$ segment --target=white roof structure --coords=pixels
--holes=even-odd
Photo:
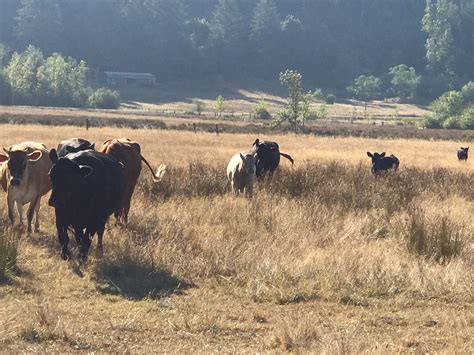
[[[148,80],[155,81],[156,79],[155,75],[154,75],[150,73],[146,73],[124,72],[117,72],[105,71],[104,73],[108,79],[129,79],[144,80]]]

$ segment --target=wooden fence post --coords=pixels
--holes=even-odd
[[[193,123],[193,127],[194,133],[197,133],[196,128],[196,123]]]
[[[86,130],[89,130],[89,120],[90,119],[86,118]]]
[[[217,123],[216,126],[216,135],[219,135],[219,128]]]

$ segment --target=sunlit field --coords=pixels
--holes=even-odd
[[[65,138],[82,137],[99,145],[108,138],[127,137],[138,141],[147,160],[155,167],[165,163],[169,168],[162,183],[154,184],[145,166],[134,197],[128,226],[118,227],[112,217],[104,237],[104,257],[96,258],[93,246],[87,264],[79,265],[72,240],[73,261],[61,261],[54,226],[54,214],[43,198],[41,232],[30,235],[2,225],[6,224],[6,194],[0,191],[0,240],[18,241],[17,265],[8,271],[0,291],[0,349],[8,351],[55,351],[214,352],[308,352],[323,353],[372,352],[446,352],[473,353],[474,320],[473,295],[474,264],[474,190],[472,186],[474,160],[458,163],[455,150],[469,142],[316,137],[290,134],[269,136],[107,128],[86,130],[73,127],[1,125],[0,144],[6,147],[26,140],[43,142],[50,148]],[[293,168],[285,158],[273,180],[257,183],[253,200],[232,196],[225,175],[225,167],[233,153],[249,150],[255,138],[277,141],[282,151],[296,159]],[[375,178],[371,174],[367,151],[394,154],[401,160],[398,172]]]

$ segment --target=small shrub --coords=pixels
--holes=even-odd
[[[464,233],[464,227],[458,223],[454,222],[447,215],[436,216],[429,219],[423,210],[418,208],[414,208],[409,211],[409,218],[407,227],[404,233],[408,249],[413,253],[441,262],[450,259],[459,255],[463,247],[462,240]]]
[[[254,112],[256,119],[267,120],[271,119],[272,117],[268,110],[267,110],[265,101],[264,100],[260,100],[256,106],[254,110]]]
[[[17,253],[17,244],[15,240],[10,235],[6,233],[4,227],[0,226],[0,281],[4,281],[7,277],[14,269],[16,265]]]
[[[314,99],[319,100],[324,100],[325,98],[323,93],[321,89],[320,88],[316,88],[312,93]]]
[[[120,105],[120,94],[118,91],[114,91],[106,88],[99,88],[90,95],[89,100],[89,106],[93,108],[104,109],[117,109]]]
[[[334,94],[330,94],[326,96],[325,101],[327,104],[332,105],[336,102],[336,96]]]
[[[472,81],[470,81],[462,87],[461,92],[462,95],[464,100],[464,103],[468,105],[470,104],[474,104],[474,82]]]
[[[432,116],[426,116],[423,121],[421,125],[425,128],[438,129],[442,127],[442,121],[441,121],[436,118]]]
[[[222,95],[220,95],[216,98],[215,103],[216,112],[218,116],[222,116],[222,112],[224,111],[225,100]]]
[[[456,91],[447,91],[437,99],[433,102],[432,106],[434,114],[436,118],[443,121],[449,118],[449,117],[458,116],[462,113],[463,107],[463,103],[464,99],[461,93]]]
[[[316,110],[310,111],[307,117],[307,120],[313,120],[322,119],[326,119],[327,117],[327,111],[326,102],[325,104],[324,102],[320,104],[318,109]]]
[[[197,115],[201,115],[203,111],[204,107],[204,103],[202,101],[198,100],[193,100],[193,104],[195,105],[195,111],[199,114]]]
[[[444,129],[460,129],[461,127],[461,125],[460,118],[456,116],[452,116],[445,120],[442,125]]]
[[[405,64],[400,64],[389,69],[389,73],[392,77],[391,83],[393,87],[392,89],[399,97],[404,99],[413,98],[419,85],[421,81],[421,77],[416,74],[415,68],[406,66]]]

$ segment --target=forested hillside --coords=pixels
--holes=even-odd
[[[356,77],[361,74],[374,75],[383,79],[388,76],[388,68],[401,64],[415,67],[424,77],[421,88],[434,97],[451,86],[456,87],[474,78],[474,0],[337,0],[84,0],[78,1],[56,0],[1,0],[0,5],[0,55],[6,62],[13,51],[22,51],[30,44],[41,49],[46,56],[56,51],[79,60],[84,59],[91,69],[152,72],[162,81],[173,79],[216,80],[275,80],[279,72],[287,68],[294,68],[303,73],[307,84],[343,90]]]

